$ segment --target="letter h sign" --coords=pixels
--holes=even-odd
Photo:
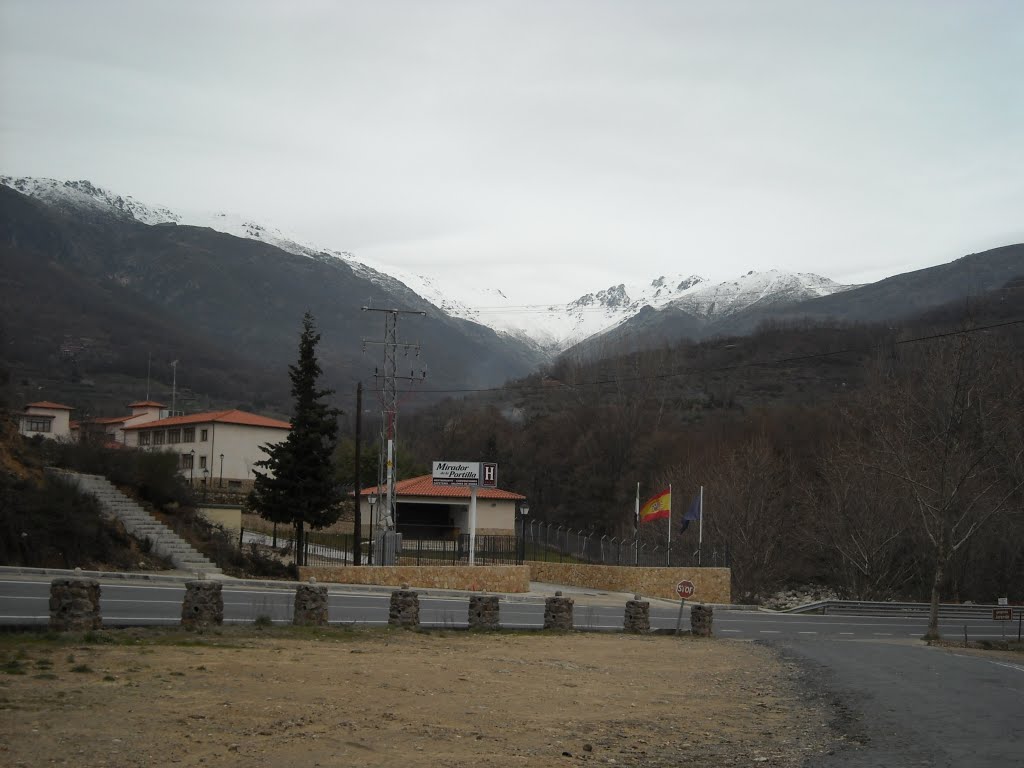
[[[497,463],[481,463],[481,487],[497,488]]]

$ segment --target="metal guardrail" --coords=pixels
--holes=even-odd
[[[780,612],[797,614],[814,613],[826,615],[889,616],[894,617],[927,617],[930,610],[930,604],[926,603],[827,600],[810,603]],[[1018,606],[1004,606],[984,604],[939,604],[939,618],[992,619],[994,609],[1012,607],[1015,621],[1024,607]]]

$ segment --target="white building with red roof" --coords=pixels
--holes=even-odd
[[[397,482],[395,486],[397,522],[397,531],[411,538],[435,539],[450,538],[469,533],[469,519],[470,487],[434,485],[432,475],[424,475]],[[501,489],[479,487],[477,491],[477,535],[515,535],[517,506],[527,498],[520,494]],[[360,490],[360,522],[364,536],[368,536],[372,519],[374,528],[380,525],[380,517],[384,496],[384,489],[374,486]]]
[[[27,437],[38,436],[51,439],[71,439],[70,417],[73,407],[49,401],[41,401],[27,404],[19,420],[19,432]]]
[[[159,450],[177,453],[182,474],[195,484],[208,483],[209,487],[238,489],[252,484],[255,463],[266,458],[263,445],[279,443],[286,439],[291,428],[290,423],[235,409],[230,409],[126,424],[122,427],[126,445],[146,450]]]

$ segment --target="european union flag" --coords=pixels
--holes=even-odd
[[[691,521],[699,521],[701,518],[701,509],[700,496],[698,495],[693,501],[688,510],[683,517],[680,529],[680,532],[684,532],[688,527]]]

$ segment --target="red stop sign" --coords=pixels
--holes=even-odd
[[[694,585],[691,581],[683,580],[676,585],[676,591],[679,596],[684,599],[691,597],[695,591]]]

